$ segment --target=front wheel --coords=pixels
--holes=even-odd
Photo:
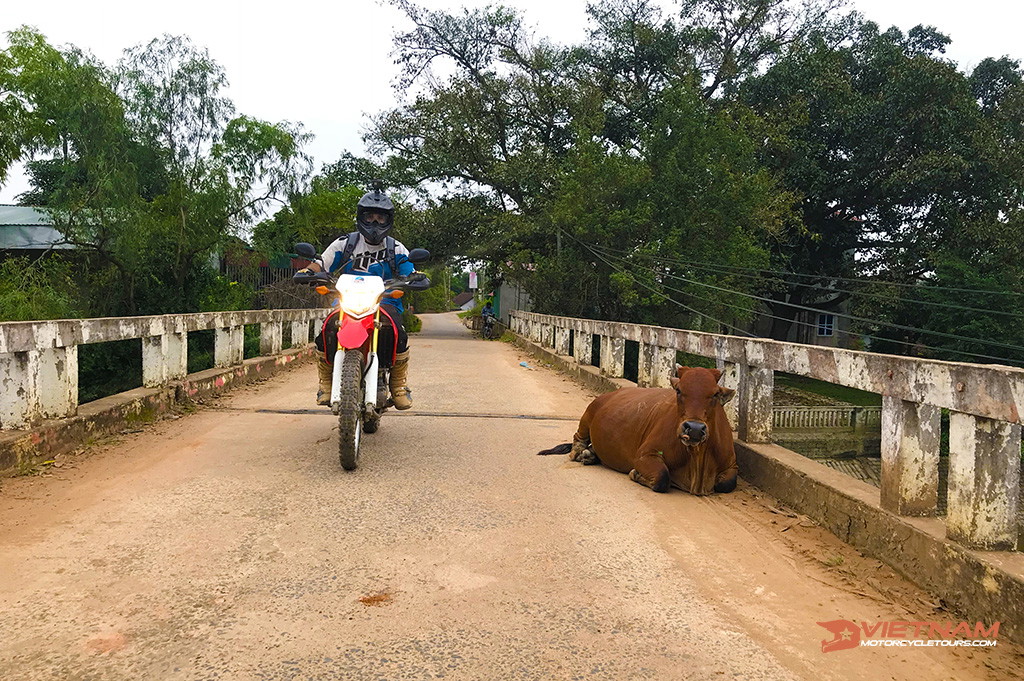
[[[348,471],[357,469],[363,426],[362,412],[363,390],[363,354],[358,350],[346,350],[340,376],[341,389],[339,409],[339,454],[341,466]]]

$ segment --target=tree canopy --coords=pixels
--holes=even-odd
[[[1024,186],[1024,70],[1009,56],[984,59],[968,73],[945,55],[950,38],[934,26],[884,29],[833,0],[596,0],[588,7],[589,35],[580,45],[558,45],[537,32],[520,11],[499,5],[457,10],[423,8],[411,0],[389,0],[408,20],[393,36],[397,103],[370,115],[365,134],[367,158],[344,151],[307,183],[311,160],[301,151],[307,136],[299,124],[265,122],[236,112],[225,94],[227,75],[208,53],[182,37],[164,36],[130,50],[112,67],[73,47],[55,48],[30,28],[13,31],[0,57],[0,181],[13,161],[28,158],[33,187],[23,200],[51,208],[66,239],[89,252],[95,275],[117,284],[118,296],[94,302],[105,311],[144,311],[196,306],[208,281],[204,261],[280,201],[280,208],[251,228],[252,244],[266,255],[286,253],[298,239],[323,245],[352,228],[355,203],[373,178],[383,178],[399,205],[395,234],[410,246],[426,246],[444,263],[483,263],[491,278],[511,278],[527,289],[539,311],[789,338],[809,312],[847,316],[842,342],[937,357],[1024,360],[1024,332],[1016,322],[1022,277],[1020,231]]]
[[[228,82],[222,67],[185,37],[165,36],[126,51],[122,61],[110,68],[76,47],[56,48],[33,29],[22,28],[7,34],[9,47],[0,53],[0,105],[11,114],[0,130],[0,178],[14,161],[27,158],[32,187],[21,199],[23,203],[47,208],[65,242],[76,246],[92,285],[79,288],[92,296],[81,307],[93,314],[124,314],[196,310],[206,298],[204,289],[216,275],[207,265],[270,201],[285,199],[309,172],[310,161],[301,148],[308,137],[299,126],[285,122],[274,124],[235,113],[233,105],[222,93]]]

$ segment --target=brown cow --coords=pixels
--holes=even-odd
[[[715,492],[730,492],[735,489],[738,470],[730,425],[723,407],[734,395],[734,390],[717,386],[722,373],[716,369],[679,367],[676,377],[671,378],[672,389],[625,388],[598,396],[588,407],[581,419],[571,445],[567,443],[538,453],[542,455],[569,453],[572,460],[588,464],[601,463],[658,492],[666,492],[671,484],[696,495],[706,495]]]

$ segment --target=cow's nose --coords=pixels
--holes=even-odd
[[[683,434],[687,436],[692,442],[699,443],[703,441],[707,435],[707,427],[705,423],[698,421],[687,421],[683,423]]]

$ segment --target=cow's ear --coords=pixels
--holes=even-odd
[[[719,403],[723,405],[731,401],[735,394],[735,390],[723,387],[720,387],[716,393]]]
[[[670,384],[672,388],[678,392],[680,380],[676,377],[671,377],[670,380]]]
[[[677,364],[676,367],[676,377],[682,377],[683,373],[689,370],[691,367],[684,366]]]
[[[710,370],[710,371],[713,376],[716,383],[721,379],[722,373],[719,369],[715,368],[711,369]]]

